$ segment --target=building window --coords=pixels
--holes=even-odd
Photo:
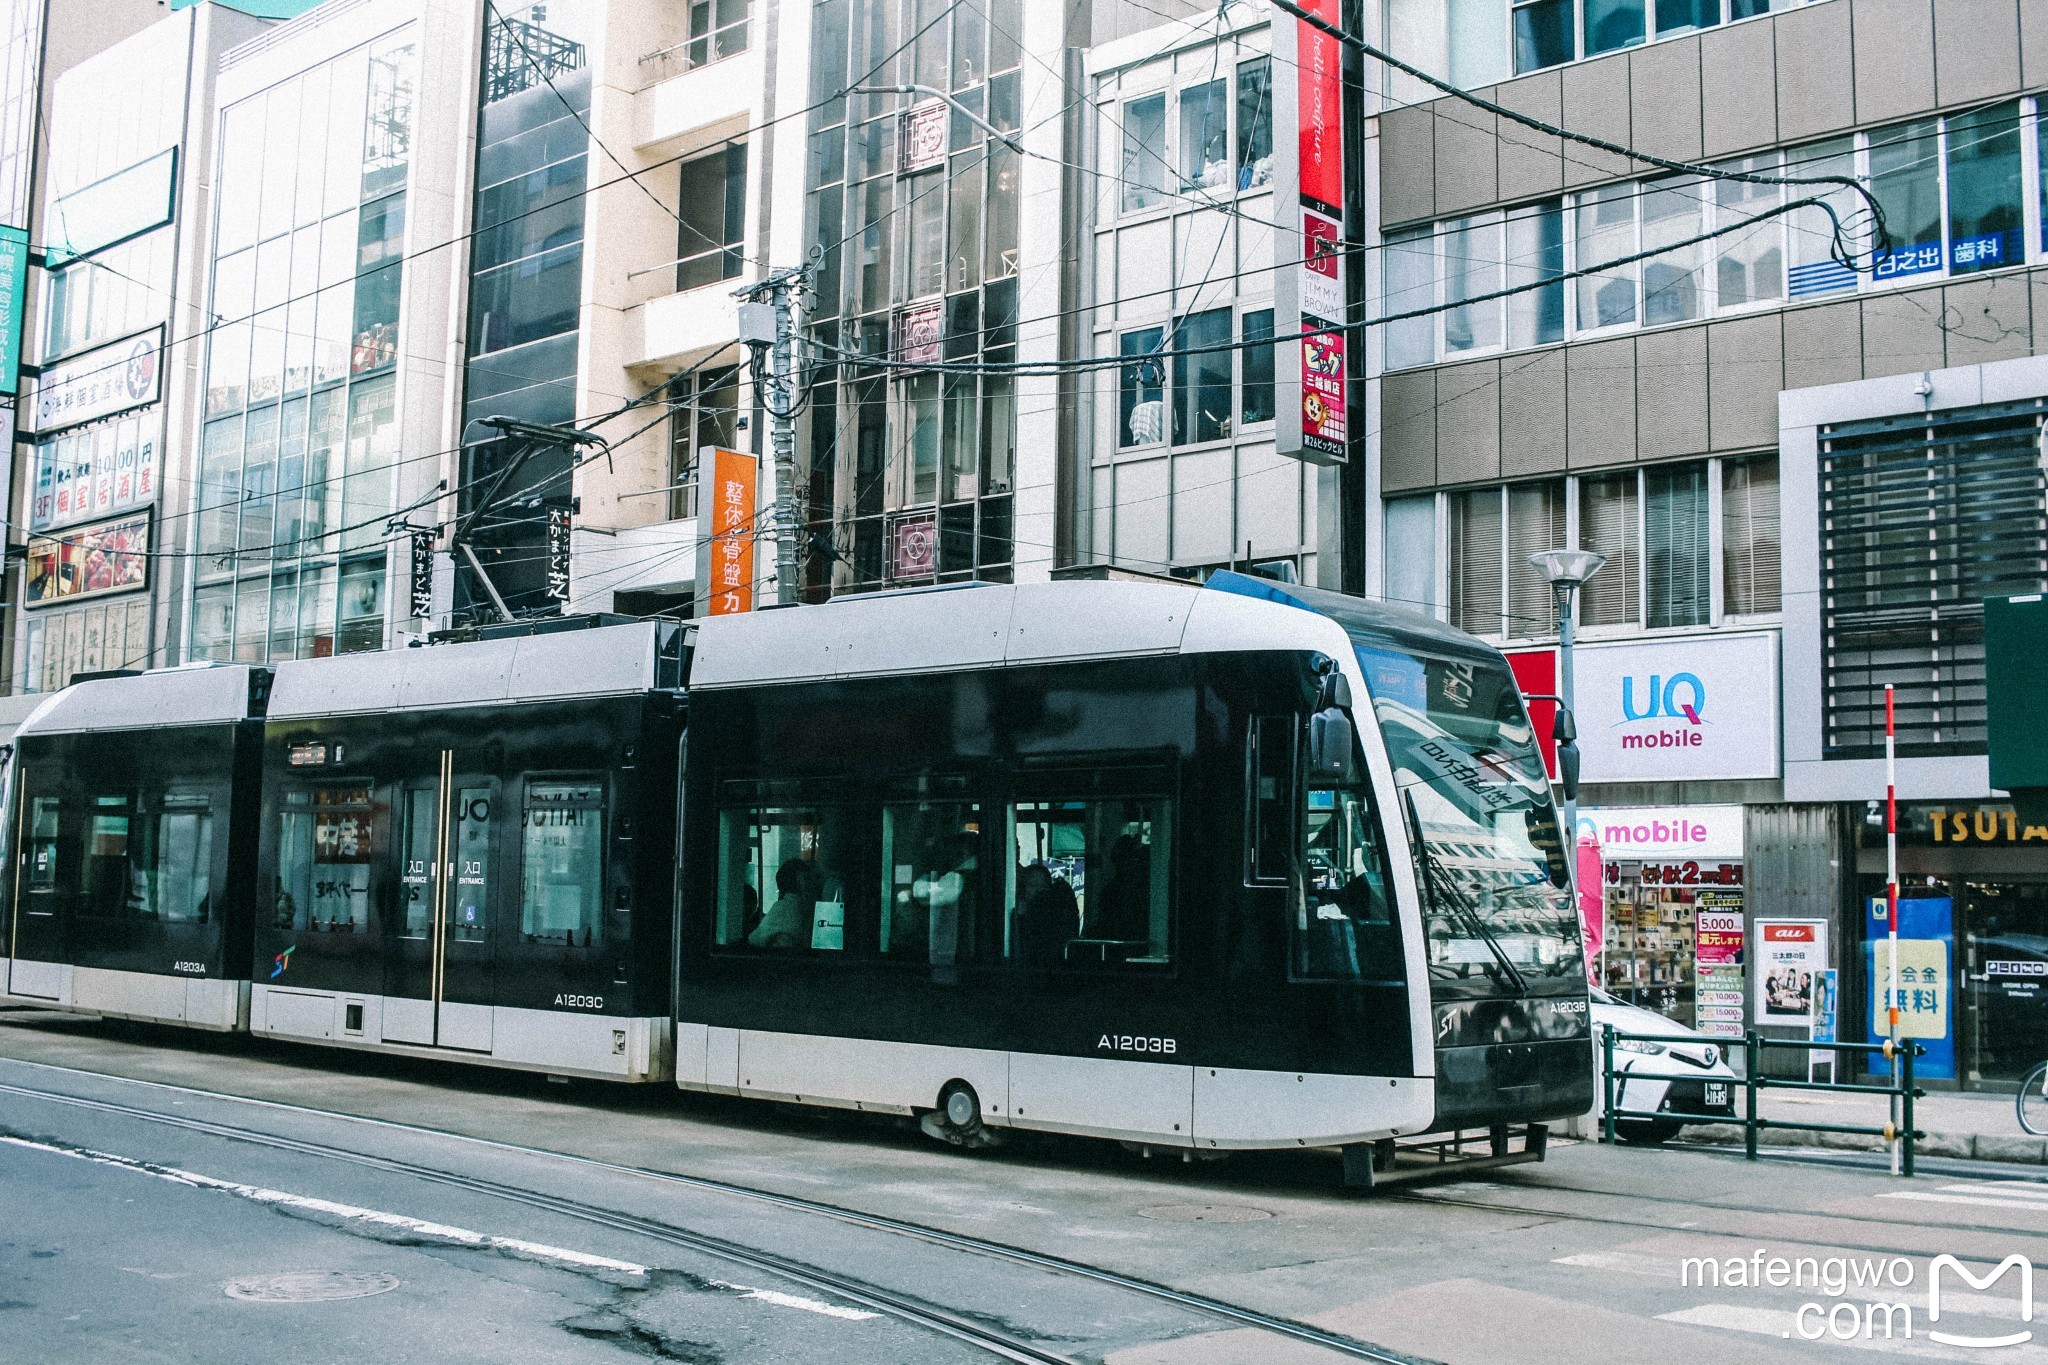
[[[1660,466],[1643,471],[1643,494],[1648,622],[1651,629],[1704,625],[1710,620],[1711,558],[1708,547],[1712,524],[1708,511],[1707,468],[1702,462],[1673,466]]]
[[[1385,369],[1394,370],[1631,327],[1674,326],[1726,311],[2024,265],[2031,241],[2048,253],[2048,207],[2023,191],[2027,137],[2048,155],[2048,139],[2027,126],[2042,114],[2043,100],[2005,102],[1942,119],[1932,118],[1722,163],[1720,169],[1763,176],[1860,176],[1884,211],[1891,247],[1862,275],[1833,258],[1834,220],[1854,234],[1865,217],[1863,199],[1850,189],[1675,177],[1614,184],[1501,212],[1457,218],[1390,233],[1380,254]],[[1568,258],[1579,274],[1568,291],[1563,281],[1496,300],[1488,294],[1561,276]],[[1823,199],[1835,218],[1817,205],[1777,214],[1787,197]],[[1643,260],[1610,265],[1640,252],[1656,252]]]
[[[1272,339],[1274,328],[1274,311],[1269,308],[1244,312],[1241,321],[1241,338],[1244,344],[1241,354],[1242,386],[1239,407],[1239,422],[1246,425],[1273,421],[1275,416],[1275,353]]]
[[[1555,628],[1555,607],[1551,587],[1540,571],[1529,562],[1532,555],[1568,545],[1567,490],[1564,479],[1512,485],[1507,488],[1507,537],[1508,619],[1506,630],[1510,636],[1539,636]]]
[[[1725,613],[1735,617],[1778,612],[1781,608],[1781,558],[1779,532],[1778,464],[1776,455],[1761,455],[1753,458],[1721,461],[1722,552]]]
[[[1166,130],[1165,93],[1159,93],[1126,103],[1123,110],[1122,205],[1125,212],[1132,212],[1153,208],[1165,202],[1167,191]]]
[[[1474,634],[1496,636],[1502,633],[1502,598],[1503,578],[1502,491],[1496,487],[1453,494],[1450,499],[1449,552],[1451,623]]]
[[[1229,436],[1231,428],[1231,388],[1232,356],[1229,351],[1209,349],[1231,345],[1232,311],[1224,307],[1181,318],[1175,329],[1173,372],[1173,444],[1177,446],[1217,440]]]
[[[1180,122],[1179,148],[1181,188],[1190,190],[1227,188],[1234,180],[1228,127],[1230,107],[1229,82],[1224,78],[1181,89],[1179,96]]]
[[[669,516],[671,520],[695,517],[699,456],[708,447],[735,449],[738,437],[739,366],[726,366],[677,377],[671,384],[672,401],[669,494]]]
[[[1579,479],[1579,547],[1606,555],[1607,564],[1582,589],[1579,596],[1580,621],[1587,626],[1626,625],[1640,622],[1639,564],[1638,473],[1628,471]]]
[[[1158,354],[1164,329],[1153,327],[1123,334],[1119,344],[1124,363],[1119,367],[1119,447],[1128,447],[1157,443],[1164,438],[1164,366]]]
[[[1516,74],[1529,72],[1643,43],[1788,8],[1811,0],[1512,0],[1509,22],[1512,31]],[[1498,40],[1490,33],[1474,37],[1477,43],[1489,46]],[[1455,14],[1457,0],[1450,0]]]
[[[1238,188],[1242,191],[1256,189],[1270,184],[1272,173],[1272,134],[1271,63],[1267,57],[1239,63],[1237,71],[1237,97],[1236,164]]]
[[[747,179],[747,149],[745,143],[729,143],[718,151],[683,163],[680,168],[680,202],[676,289],[682,291],[737,278],[741,272],[745,227],[745,202]]]
[[[749,0],[693,0],[689,12],[689,31],[685,70],[693,69],[745,51],[748,45]]]
[[[1384,597],[1390,604],[1435,615],[1438,609],[1437,572],[1436,497],[1432,495],[1389,500],[1385,505],[1384,568]]]
[[[2048,403],[2039,401],[1822,427],[1819,456],[1823,749],[1828,758],[1871,758],[1883,753],[1886,681],[1896,683],[1898,753],[1911,756],[1983,753],[1985,745],[1983,599],[2048,590],[2048,491],[2041,464],[2042,418]]]

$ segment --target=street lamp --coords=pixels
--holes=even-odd
[[[1551,586],[1557,611],[1560,642],[1560,713],[1553,731],[1557,744],[1559,770],[1564,796],[1564,845],[1576,901],[1577,895],[1577,802],[1580,755],[1576,743],[1573,643],[1575,597],[1580,587],[1607,563],[1606,556],[1589,550],[1552,549],[1529,556],[1528,562],[1542,573]]]

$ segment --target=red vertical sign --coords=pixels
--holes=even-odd
[[[1299,191],[1302,198],[1340,215],[1344,205],[1344,186],[1341,71],[1341,46],[1337,39],[1310,24],[1297,20],[1298,44]],[[1303,9],[1334,26],[1341,25],[1339,0],[1300,0]]]
[[[1542,649],[1508,652],[1505,656],[1519,688],[1526,697],[1532,694],[1558,694],[1558,658],[1555,649]],[[1554,780],[1557,776],[1556,745],[1553,728],[1557,705],[1548,701],[1529,701],[1528,709],[1547,773]]]
[[[710,516],[710,580],[707,586],[709,615],[735,614],[750,611],[753,605],[754,551],[754,523],[756,515],[757,458],[750,454],[718,448],[711,452],[713,461]]]

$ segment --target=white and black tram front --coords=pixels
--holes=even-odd
[[[1548,794],[1519,697],[1500,655],[1443,627],[1324,593],[1263,600],[1276,585],[1222,575],[1207,588],[1111,583],[988,586],[868,598],[703,625],[693,659],[678,937],[677,1079],[684,1087],[924,1115],[927,1129],[966,1143],[1025,1127],[1203,1150],[1361,1144],[1400,1134],[1556,1119],[1591,1107],[1584,968]],[[1342,764],[1312,774],[1314,722],[1348,693],[1356,747]],[[1389,693],[1388,655],[1422,683]],[[1434,695],[1471,703],[1454,718],[1429,703]],[[1443,761],[1419,769],[1418,745]]]

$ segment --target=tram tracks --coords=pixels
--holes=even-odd
[[[399,1158],[372,1154],[243,1126],[29,1086],[0,1083],[0,1095],[16,1096],[413,1178],[635,1235],[776,1276],[812,1291],[832,1295],[1008,1360],[1073,1365],[1072,1359],[964,1314],[800,1260],[643,1216]],[[17,1059],[5,1059],[14,1065],[120,1083],[492,1148],[745,1200],[1110,1287],[1240,1328],[1252,1328],[1358,1360],[1394,1365],[1414,1365],[1413,1359],[1345,1336],[1221,1300],[1049,1254],[891,1217],[712,1178],[674,1173],[393,1121]]]

